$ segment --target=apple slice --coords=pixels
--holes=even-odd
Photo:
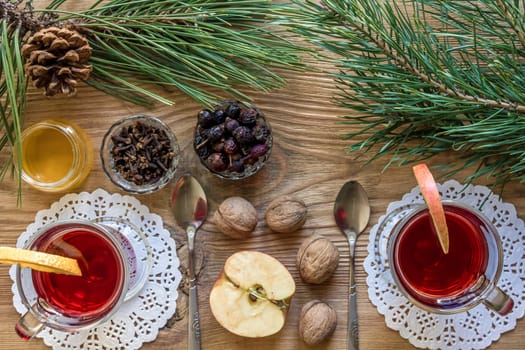
[[[212,289],[209,300],[212,313],[218,322],[229,331],[237,335],[248,337],[265,337],[279,332],[284,325],[291,300],[295,292],[295,282],[286,267],[273,257],[264,253],[253,251],[240,251],[230,256],[226,261],[224,267]]]
[[[429,209],[433,224],[439,240],[442,249],[445,254],[447,254],[449,250],[449,234],[444,211],[439,192],[435,181],[429,169],[426,164],[418,164],[413,167],[413,171],[419,187],[425,201]]]

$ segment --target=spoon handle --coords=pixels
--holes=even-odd
[[[357,296],[354,266],[354,261],[355,239],[356,241],[355,234],[349,236],[350,253],[349,272],[349,285],[350,283],[349,292],[348,317],[348,350],[359,350],[359,329],[358,325],[357,302]]]
[[[189,282],[190,286],[189,291],[189,309],[188,332],[188,350],[201,350],[201,343],[200,324],[198,302],[198,296],[196,279],[194,261],[194,242],[196,231],[194,226],[190,225],[187,229],[189,257]]]
[[[189,313],[190,317],[189,321],[188,348],[190,350],[201,350],[200,323],[199,318],[198,299],[197,286],[195,285],[189,288]]]
[[[356,286],[355,282],[350,285],[349,305],[348,324],[349,324],[348,328],[349,338],[349,350],[359,350],[359,344],[358,340],[359,336],[358,322],[357,307],[357,299]],[[354,271],[352,263],[351,272],[350,272],[353,276]]]

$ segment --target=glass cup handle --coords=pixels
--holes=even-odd
[[[21,317],[15,326],[15,330],[18,335],[24,340],[28,340],[35,336],[45,325],[37,318],[38,313],[34,310],[36,306],[35,305]]]
[[[494,311],[503,316],[508,314],[512,309],[514,305],[513,299],[504,292],[499,288],[497,286],[493,286],[493,287],[488,293],[486,297],[483,302],[487,307]]]

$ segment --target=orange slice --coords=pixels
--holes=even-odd
[[[27,267],[39,271],[79,276],[83,275],[76,259],[61,256],[32,250],[8,247],[0,247],[0,263],[9,264],[19,264],[23,267]]]
[[[444,211],[439,192],[435,181],[429,169],[426,164],[419,164],[413,167],[413,171],[419,187],[425,201],[429,209],[430,215],[442,249],[445,254],[447,254],[449,250],[449,234]]]

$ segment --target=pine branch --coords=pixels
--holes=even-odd
[[[506,3],[501,0],[496,0],[495,2],[500,10],[504,15],[507,21],[510,25],[515,33],[518,37],[521,44],[522,48],[525,48],[525,35],[523,31],[524,28],[519,25],[516,17],[521,15],[521,10],[517,7],[512,6],[512,4]]]
[[[3,133],[0,143],[0,148],[8,146],[11,150],[8,160],[1,166],[0,173],[0,182],[4,178],[13,163],[16,162],[16,169],[21,169],[22,159],[19,155],[14,161],[13,154],[21,155],[21,143],[16,141],[20,140],[23,120],[23,112],[25,108],[26,81],[23,72],[23,65],[22,58],[20,54],[21,28],[19,25],[9,25],[6,20],[0,20],[1,45],[0,56],[0,71],[2,78],[0,81],[0,91],[2,95],[6,94],[6,98],[0,102],[0,115],[1,125],[0,129]],[[18,201],[20,204],[21,198],[21,174],[18,170],[16,173],[16,179],[18,186]]]
[[[283,87],[285,80],[271,70],[277,68],[304,69],[300,55],[308,50],[291,42],[287,33],[279,26],[297,11],[293,6],[261,0],[214,1],[193,0],[182,3],[174,0],[165,0],[152,3],[140,1],[126,1],[114,0],[102,5],[93,7],[81,13],[63,13],[61,20],[74,22],[87,31],[94,51],[92,61],[95,69],[93,77],[98,83],[93,85],[108,91],[118,92],[128,88],[118,82],[123,78],[137,86],[145,82],[178,89],[203,104],[210,105],[226,97],[247,99],[236,87],[243,86],[265,91]],[[209,93],[213,89],[228,95],[222,96]],[[105,71],[104,76],[98,75],[99,71]]]
[[[522,120],[525,115],[525,95],[521,92],[525,81],[524,19],[516,2],[508,0],[488,1],[445,1],[417,0],[398,2],[380,2],[369,0],[326,0],[321,3],[297,1],[302,8],[303,14],[293,28],[312,42],[337,55],[336,64],[341,70],[335,77],[339,90],[337,101],[353,113],[343,117],[341,123],[358,129],[345,136],[352,141],[349,150],[357,152],[357,157],[368,156],[368,162],[384,157],[389,159],[386,168],[394,164],[402,165],[423,160],[443,152],[457,153],[457,162],[442,165],[445,176],[451,176],[466,168],[474,169],[468,181],[484,176],[490,177],[496,185],[515,180],[525,182],[525,151],[522,146],[525,139],[525,127]]]
[[[251,99],[239,89],[247,87],[262,91],[283,87],[286,80],[275,72],[275,68],[304,69],[302,54],[312,52],[295,43],[284,27],[297,12],[297,8],[291,4],[280,4],[265,0],[232,0],[228,1],[194,0],[181,1],[173,0],[146,1],[140,0],[123,0],[97,1],[85,11],[71,12],[62,9],[67,0],[53,0],[43,9],[33,9],[31,0],[0,0],[0,152],[8,146],[10,154],[1,159],[7,159],[0,167],[0,182],[11,167],[15,171],[20,189],[21,156],[17,158],[18,165],[13,167],[13,153],[21,154],[20,138],[23,121],[26,81],[20,47],[36,32],[51,26],[83,33],[90,44],[83,44],[92,55],[83,56],[82,74],[91,74],[86,83],[112,96],[141,105],[151,105],[155,102],[173,104],[172,100],[151,91],[147,86],[155,85],[170,89],[178,89],[203,105],[211,105],[226,98]],[[49,67],[42,67],[39,56],[37,64],[32,61],[28,73],[34,82],[46,88],[46,94],[53,95],[60,89],[63,93],[76,92],[77,76],[85,80],[79,72],[79,57],[63,80],[58,82],[56,70],[46,77]],[[28,53],[32,53],[41,41],[27,46]]]

